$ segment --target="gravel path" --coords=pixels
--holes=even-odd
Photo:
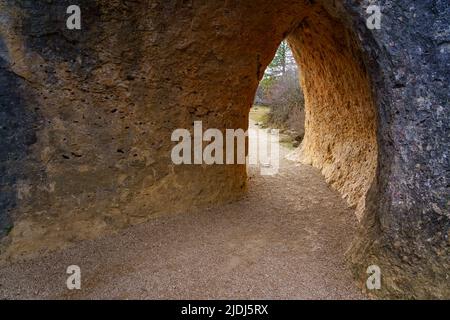
[[[155,218],[146,223],[126,229],[118,234],[91,241],[84,241],[64,250],[36,258],[0,266],[0,298],[51,299],[57,298],[144,299],[356,299],[363,298],[343,260],[344,253],[349,246],[355,232],[356,218],[337,193],[330,189],[318,171],[311,167],[283,160],[279,175],[273,176],[261,176],[256,168],[250,168],[249,193],[240,201],[213,209]],[[82,290],[69,291],[66,287],[66,267],[73,264],[80,266],[82,274]]]

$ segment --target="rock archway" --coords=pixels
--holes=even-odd
[[[1,0],[0,5],[0,56],[2,147],[1,170],[2,182],[0,221],[5,254],[35,251],[44,247],[57,247],[69,241],[95,237],[102,233],[145,220],[159,213],[220,203],[241,197],[246,188],[245,166],[174,166],[170,160],[171,132],[178,128],[192,128],[193,121],[202,120],[205,128],[247,128],[249,110],[258,84],[279,43],[287,37],[303,70],[302,83],[306,93],[307,123],[303,154],[305,160],[320,168],[328,180],[356,209],[361,222],[361,233],[348,257],[358,278],[365,279],[367,265],[378,264],[383,271],[384,286],[381,294],[412,297],[447,296],[449,210],[446,168],[448,164],[448,113],[446,109],[448,79],[443,70],[448,66],[448,48],[444,32],[430,32],[445,28],[447,4],[424,4],[409,8],[409,1],[399,1],[406,6],[385,4],[382,29],[370,31],[366,26],[368,1],[251,1],[125,1],[79,0],[83,18],[81,31],[66,30],[66,9],[71,1],[36,1],[32,3]],[[410,27],[405,27],[401,20],[410,21]]]

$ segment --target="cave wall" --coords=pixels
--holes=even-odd
[[[321,169],[328,179],[358,210],[361,221],[361,232],[349,255],[357,277],[365,282],[367,265],[377,263],[383,271],[383,295],[423,297],[449,295],[447,286],[449,231],[448,188],[449,146],[448,77],[449,57],[448,4],[444,1],[379,1],[383,8],[382,29],[370,30],[365,26],[367,1],[232,1],[147,0],[128,2],[113,0],[43,1],[0,0],[0,79],[1,159],[0,232],[3,256],[59,247],[76,240],[94,237],[166,212],[176,212],[238,199],[246,189],[245,166],[174,166],[170,159],[170,134],[177,128],[192,128],[194,120],[202,120],[204,128],[247,128],[249,111],[258,83],[281,41],[286,37],[298,49],[297,60],[307,71],[302,81],[307,94],[307,131],[303,148],[310,162]],[[76,3],[82,8],[82,31],[66,30],[66,7]]]
[[[7,254],[36,251],[41,248],[55,248],[80,239],[91,238],[127,225],[140,222],[163,212],[181,212],[187,209],[229,201],[241,197],[246,188],[246,170],[244,165],[210,166],[175,166],[170,160],[171,148],[175,145],[169,139],[176,128],[192,129],[194,120],[203,120],[203,128],[246,128],[255,90],[278,45],[295,21],[287,6],[280,8],[275,4],[261,1],[251,5],[218,2],[140,1],[131,3],[120,1],[77,1],[82,11],[82,30],[76,31],[66,29],[66,9],[72,1],[1,1],[1,36],[5,53],[2,57],[2,75],[12,79],[6,88],[3,105],[15,97],[7,91],[16,90],[15,80],[24,88],[17,96],[24,100],[23,105],[12,103],[8,105],[10,112],[18,113],[17,117],[5,116],[16,124],[5,127],[4,135],[9,139],[27,136],[15,130],[25,124],[19,112],[28,114],[30,134],[36,137],[21,149],[21,159],[12,159],[2,167],[7,172],[2,188],[8,191],[8,209],[1,212],[5,222],[2,228],[9,236],[4,239]],[[265,9],[255,16],[258,5]],[[280,24],[278,19],[282,16],[287,19]],[[13,151],[9,144],[5,149]]]
[[[389,297],[414,298],[448,298],[450,294],[448,283],[450,248],[449,174],[448,176],[450,142],[448,138],[450,114],[448,110],[449,74],[447,70],[450,64],[448,41],[450,37],[449,23],[450,4],[445,1],[381,1],[383,15],[381,29],[370,32],[374,37],[367,36],[367,30],[360,26],[355,26],[363,51],[367,54],[366,63],[370,74],[378,115],[378,165],[375,183],[371,185],[366,200],[365,216],[363,220],[360,235],[354,243],[349,255],[349,260],[355,267],[355,273],[371,262],[381,266],[384,291]],[[344,4],[349,12],[354,12],[349,1]],[[361,275],[362,282],[365,275]]]
[[[287,37],[301,71],[301,84],[305,98],[305,137],[299,150],[297,158],[320,169],[330,185],[339,191],[352,207],[356,208],[357,217],[361,220],[364,213],[366,194],[374,179],[377,165],[377,145],[376,136],[377,118],[369,80],[358,43],[351,31],[344,26],[339,20],[333,17],[321,6],[316,6],[307,11],[299,26]]]

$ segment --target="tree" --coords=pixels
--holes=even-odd
[[[287,42],[283,41],[280,45],[272,61],[267,68],[258,88],[255,98],[255,104],[269,106],[270,110],[268,118],[268,125],[273,127],[284,128],[288,128],[295,131],[300,137],[304,131],[304,97],[299,83],[297,66],[291,50]]]
[[[296,68],[296,64],[291,50],[287,42],[283,41],[280,45],[272,61],[267,68],[265,73],[265,77],[284,77],[288,71],[291,71]]]
[[[296,63],[291,50],[287,42],[283,41],[280,45],[272,61],[267,68],[258,88],[255,99],[255,103],[258,104],[270,105],[276,100],[278,100],[287,87],[298,86],[297,74],[298,72]],[[292,84],[288,82],[293,82]]]

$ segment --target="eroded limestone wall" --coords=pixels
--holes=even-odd
[[[102,233],[145,220],[160,213],[181,212],[200,206],[218,204],[241,197],[246,189],[246,171],[244,165],[210,166],[175,166],[170,159],[171,149],[174,145],[170,140],[172,132],[180,127],[192,130],[194,121],[202,120],[204,129],[247,128],[248,114],[258,82],[278,45],[296,19],[288,9],[266,1],[247,4],[215,2],[143,1],[132,2],[87,0],[78,2],[82,12],[82,31],[71,31],[66,28],[66,9],[72,1],[1,1],[2,76],[8,79],[2,91],[3,118],[6,122],[4,133],[8,158],[3,163],[3,195],[6,208],[1,214],[3,221],[2,230],[10,235],[3,240],[8,253],[32,252],[42,248],[55,248],[77,240],[95,237]]]
[[[357,216],[360,220],[364,212],[366,194],[375,177],[377,162],[377,143],[376,138],[377,118],[369,80],[360,49],[354,34],[343,25],[338,19],[333,17],[321,6],[316,6],[307,10],[298,28],[287,37],[301,71],[301,83],[305,97],[305,137],[297,157],[303,161],[321,169],[328,182],[343,195],[351,206],[355,207]]]

